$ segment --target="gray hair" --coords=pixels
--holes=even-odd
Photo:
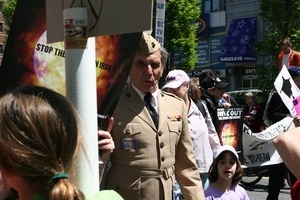
[[[165,48],[162,46],[160,46],[160,50],[159,48],[161,55],[161,61],[165,66],[168,60],[169,53],[167,52],[166,48]]]

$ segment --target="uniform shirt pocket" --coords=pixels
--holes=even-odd
[[[175,154],[177,146],[182,129],[182,125],[181,123],[173,122],[169,122],[171,123],[167,123],[169,131],[170,149],[171,153],[174,154]]]
[[[124,150],[128,150],[133,153],[138,153],[138,148],[139,150],[142,146],[143,142],[143,137],[141,136],[142,128],[140,124],[136,123],[130,123],[126,125],[126,126],[123,130],[123,134],[120,139],[120,148]]]
[[[128,123],[124,129],[123,128],[123,133],[126,135],[133,135],[140,134],[142,132],[142,128],[140,124],[138,123],[129,123],[129,125]]]

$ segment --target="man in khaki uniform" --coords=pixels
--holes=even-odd
[[[112,189],[116,191],[126,200],[147,200],[151,199],[156,200],[173,200],[173,185],[175,180],[175,176],[182,190],[185,200],[199,200],[204,199],[204,195],[201,182],[195,161],[192,143],[189,131],[187,119],[187,112],[185,104],[181,99],[171,94],[161,91],[158,87],[158,82],[163,73],[167,59],[168,53],[153,37],[143,32],[141,41],[130,72],[130,82],[124,90],[117,105],[113,115],[114,119],[114,126],[111,132],[116,147],[114,153],[110,156],[111,166],[104,181],[107,189]],[[143,98],[149,91],[153,96],[152,102],[159,116],[157,128],[149,113],[146,107]]]

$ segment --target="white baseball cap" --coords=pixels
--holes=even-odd
[[[225,151],[229,151],[233,153],[236,157],[238,160],[239,158],[239,157],[235,149],[235,148],[230,145],[225,145],[218,147],[213,150],[213,158],[216,159],[221,153]]]
[[[165,88],[177,88],[183,84],[185,82],[190,82],[190,79],[188,75],[182,70],[170,70],[165,79],[166,80],[166,84],[162,87]]]

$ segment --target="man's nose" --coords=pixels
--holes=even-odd
[[[150,74],[153,74],[153,69],[151,65],[150,64],[146,66],[146,72]]]

